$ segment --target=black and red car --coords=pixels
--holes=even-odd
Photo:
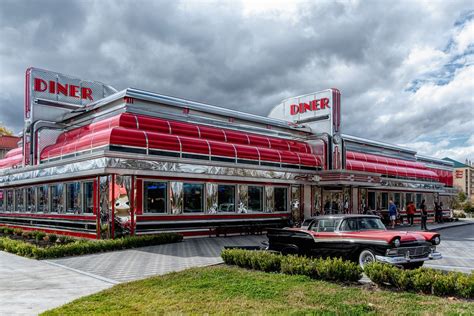
[[[436,233],[418,231],[414,232],[387,230],[379,217],[371,215],[330,215],[316,217],[305,221],[301,228],[269,229],[267,234],[269,241],[268,249],[286,254],[295,254],[316,257],[340,257],[358,262],[361,267],[370,262],[377,261],[402,266],[409,269],[421,267],[424,261],[442,259],[441,254],[435,250],[440,241],[440,235]]]

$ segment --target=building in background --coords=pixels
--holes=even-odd
[[[4,158],[7,152],[18,147],[18,142],[20,141],[20,137],[4,135],[0,135],[0,159]]]
[[[306,218],[320,214],[377,212],[386,216],[389,201],[393,200],[402,215],[408,202],[413,201],[418,207],[424,199],[432,220],[435,202],[442,202],[446,208],[454,194],[451,162],[417,154],[414,150],[391,144],[343,134],[341,120],[341,92],[333,88],[284,100],[273,108],[267,117],[255,115],[132,88],[118,91],[107,85],[30,67],[26,73],[23,141],[0,161],[0,225],[92,238],[107,238],[130,234],[142,235],[166,231],[180,232],[185,235],[207,235],[242,232],[259,232],[267,228],[301,222]]]
[[[448,158],[444,158],[444,160],[448,161],[453,163],[454,170],[453,175],[453,183],[454,187],[465,193],[467,197],[470,201],[474,203],[474,163],[468,160],[464,163]]]

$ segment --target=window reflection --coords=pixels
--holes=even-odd
[[[231,185],[218,185],[218,212],[235,212],[235,186]]]
[[[166,213],[167,184],[164,182],[150,182],[146,181],[144,184],[144,202],[145,200],[144,211],[146,213]]]
[[[248,186],[248,210],[254,212],[259,212],[263,211],[263,187],[259,186]]]
[[[286,212],[287,210],[287,188],[279,187],[275,187],[274,190],[274,211],[277,212]]]
[[[204,184],[183,183],[183,193],[184,197],[183,206],[183,212],[190,213],[203,212],[203,194]]]
[[[66,212],[69,213],[76,213],[74,214],[82,213],[81,206],[80,198],[81,196],[81,192],[80,183],[78,182],[74,182],[72,183],[68,183],[67,185],[66,192],[67,196],[66,201]]]
[[[38,212],[47,213],[48,211],[49,200],[48,191],[48,187],[47,185],[43,185],[43,186],[38,187],[38,198],[37,196],[38,204]]]
[[[93,213],[93,182],[85,182],[83,187],[83,191],[84,211],[86,213]]]
[[[63,213],[64,211],[64,185],[62,184],[55,184],[50,187],[51,193],[51,212],[58,213]]]

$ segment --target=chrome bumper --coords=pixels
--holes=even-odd
[[[433,252],[428,255],[428,256],[420,258],[411,258],[403,256],[384,256],[376,255],[376,261],[391,264],[397,265],[398,264],[403,264],[407,263],[424,261],[433,260],[437,260],[442,259],[442,257],[441,253],[437,252]]]

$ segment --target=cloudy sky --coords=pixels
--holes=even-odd
[[[463,161],[467,158],[474,160],[474,6],[472,1],[271,1],[76,1],[40,1],[0,0],[0,121],[18,133],[23,123],[24,71],[29,65],[106,82],[117,88],[136,87],[266,116],[271,108],[284,98],[334,87],[342,91],[343,133],[395,143],[416,149],[419,153],[442,157],[448,156]]]

